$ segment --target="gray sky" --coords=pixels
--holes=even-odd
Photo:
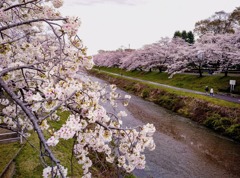
[[[124,47],[139,48],[146,44],[155,42],[161,39],[161,37],[172,37],[176,30],[193,30],[195,22],[209,17],[214,14],[214,12],[223,10],[226,12],[230,12],[240,5],[240,1],[236,0],[65,0],[64,6],[59,10],[64,14],[62,15],[76,16],[80,17],[82,24],[78,33],[84,43],[88,48],[89,55],[96,54],[99,49],[108,50],[114,50],[124,46]]]

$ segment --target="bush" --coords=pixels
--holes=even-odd
[[[189,113],[190,115],[188,107],[184,107],[180,109],[176,112],[185,117],[189,117]]]
[[[222,117],[218,114],[213,114],[213,115],[209,117],[204,121],[204,125],[208,127],[213,129],[218,132],[221,132],[225,135],[226,134],[226,130],[232,125],[232,123],[231,119],[224,117]]]
[[[177,97],[177,96],[173,94],[165,93],[164,95],[160,95],[156,98],[158,99],[154,101],[157,105],[158,104],[163,107],[173,111],[177,111],[178,110],[182,107],[183,107],[183,105],[181,99]]]
[[[149,97],[150,91],[149,89],[143,89],[142,93],[141,94],[142,98],[144,99]]]
[[[214,122],[219,119],[220,116],[217,114],[215,114],[211,116],[206,119],[203,124],[207,127],[212,128],[214,128]]]
[[[236,140],[240,141],[240,124],[233,124],[235,125],[231,125],[228,129],[227,127],[226,134]]]

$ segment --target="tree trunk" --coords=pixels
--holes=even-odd
[[[201,67],[198,68],[199,73],[199,77],[202,77],[203,76],[202,73]]]
[[[228,75],[229,64],[228,64],[225,69],[224,72],[224,76],[227,77]]]
[[[0,96],[3,95],[3,90],[0,85]]]
[[[158,67],[159,71],[159,73],[162,73],[162,68],[160,67]]]
[[[228,75],[228,71],[227,69],[224,73],[226,74],[223,76],[227,77]]]

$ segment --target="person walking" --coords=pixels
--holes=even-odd
[[[210,96],[213,96],[214,91],[212,87],[210,90]]]
[[[206,95],[208,95],[209,90],[208,86],[205,87]]]

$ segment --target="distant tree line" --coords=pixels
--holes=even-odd
[[[195,40],[192,31],[186,32],[184,29],[182,32],[178,31],[175,32],[173,38],[163,38],[158,42],[146,45],[137,50],[105,51],[94,56],[94,61],[97,66],[117,67],[129,70],[142,70],[149,71],[158,69],[160,72],[165,71],[169,73],[171,78],[174,74],[189,71],[198,71],[200,78],[203,72],[207,70],[212,74],[222,72],[224,72],[227,77],[229,70],[239,70],[240,66],[240,8],[236,8],[232,13],[226,13],[222,11],[216,13],[207,19],[199,21],[195,25],[194,33],[198,35],[199,39]]]
[[[194,35],[192,31],[186,32],[184,29],[182,32],[178,31],[177,30],[174,34],[174,38],[178,37],[183,39],[187,42],[191,44],[193,44],[195,42]]]

